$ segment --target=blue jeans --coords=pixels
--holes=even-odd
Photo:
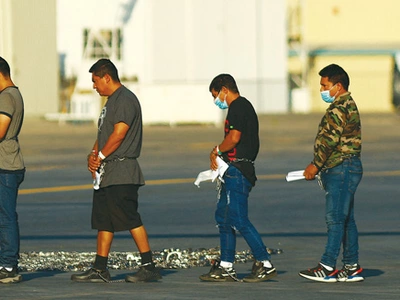
[[[354,156],[349,158],[344,159],[343,163],[335,167],[326,170],[321,173],[321,177],[322,183],[326,192],[326,221],[328,232],[328,240],[326,245],[325,252],[322,256],[321,263],[332,267],[336,267],[336,261],[343,243],[343,258],[342,262],[345,264],[353,264],[358,263],[358,232],[354,216],[354,195],[362,177],[363,171],[361,160],[358,157]]]
[[[19,246],[20,242],[19,233],[18,216],[16,211],[16,207],[18,188],[24,178],[25,171],[23,170],[19,172],[9,173],[0,173],[0,266],[7,267],[14,267],[18,265],[19,253]]]
[[[255,259],[259,261],[270,260],[270,256],[266,249],[266,247],[263,243],[259,234],[248,218],[248,197],[252,187],[248,180],[242,174],[238,169],[233,166],[229,166],[223,178],[225,182],[222,184],[215,214],[215,220],[216,220],[220,235],[221,260],[233,263],[235,259],[236,247],[236,231],[240,232],[249,246]]]

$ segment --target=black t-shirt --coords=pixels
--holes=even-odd
[[[232,164],[239,169],[242,173],[250,182],[254,186],[257,179],[255,174],[254,163],[259,151],[259,124],[257,115],[251,103],[245,98],[241,96],[230,104],[227,116],[225,122],[225,137],[229,132],[231,130],[236,130],[241,132],[241,139],[235,148],[223,154],[223,157],[225,161]]]

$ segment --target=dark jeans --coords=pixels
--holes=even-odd
[[[223,178],[225,182],[222,185],[215,215],[215,217],[220,234],[221,260],[234,263],[236,248],[236,230],[240,232],[249,246],[255,259],[259,261],[270,260],[270,256],[266,249],[258,232],[248,218],[248,197],[252,187],[248,180],[242,174],[238,169],[233,166],[229,166]]]
[[[5,267],[14,267],[18,265],[19,253],[19,246],[20,242],[19,233],[18,216],[16,210],[17,195],[19,186],[23,180],[25,172],[21,171],[22,172],[10,173],[0,173],[0,266]]]
[[[346,158],[343,163],[335,167],[326,170],[321,173],[321,178],[326,194],[326,221],[328,232],[328,240],[326,246],[325,252],[322,256],[321,263],[332,267],[336,267],[336,261],[343,243],[343,258],[342,262],[345,264],[353,264],[358,263],[358,232],[354,216],[354,195],[362,177],[363,171],[361,160],[355,156],[350,158]]]

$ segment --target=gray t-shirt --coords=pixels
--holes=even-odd
[[[105,165],[103,178],[100,184],[102,188],[110,185],[133,184],[143,185],[145,184],[143,175],[137,159],[140,155],[142,143],[142,117],[140,104],[135,94],[124,86],[121,86],[109,97],[100,115],[98,123],[98,146],[100,151],[103,148],[114,129],[114,125],[122,121],[130,127],[121,145],[110,155],[105,160]]]
[[[3,90],[0,94],[0,113],[9,116],[11,120],[9,127],[5,136],[0,142],[0,170],[12,171],[21,170],[25,169],[23,158],[18,140],[18,136],[23,122],[24,114],[24,105],[22,96],[17,87],[11,86]]]

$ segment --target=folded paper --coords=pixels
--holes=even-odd
[[[299,180],[305,179],[304,172],[304,170],[300,170],[296,171],[292,171],[288,173],[286,177],[286,181],[289,182]]]
[[[210,180],[214,182],[216,178],[217,178],[223,182],[223,176],[229,166],[228,164],[219,157],[217,157],[217,162],[218,166],[217,170],[207,170],[199,173],[194,183],[196,186],[200,187],[201,182]]]

